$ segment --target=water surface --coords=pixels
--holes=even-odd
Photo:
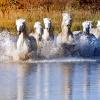
[[[80,62],[74,63],[76,62],[71,63],[65,62],[51,62],[49,63],[13,63],[7,64],[9,63],[4,64],[0,64],[0,100],[100,100],[100,63],[92,62]]]

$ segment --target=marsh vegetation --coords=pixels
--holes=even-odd
[[[71,1],[65,0],[0,0],[0,30],[2,30],[6,29],[14,31],[16,30],[15,25],[15,20],[18,18],[24,18],[28,21],[30,29],[31,31],[33,28],[33,24],[40,19],[41,23],[44,17],[49,17],[51,18],[55,29],[55,33],[58,34],[61,30],[61,21],[62,19],[61,14],[64,10],[65,11],[72,13],[73,17],[73,23],[72,30],[80,30],[82,28],[81,23],[85,20],[92,20],[94,23],[95,26],[96,20],[100,19],[100,8],[99,4],[100,4],[99,0],[69,0]]]

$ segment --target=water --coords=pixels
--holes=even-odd
[[[96,57],[94,58],[99,57],[100,59],[100,48],[99,43],[100,45],[100,40],[92,39],[92,36],[90,39],[85,35],[83,33],[82,38],[83,39],[79,39],[79,42],[76,38],[76,45],[69,45],[65,43],[65,44],[58,46],[56,44],[56,38],[54,42],[53,41],[43,42],[43,41],[39,44],[41,45],[37,50],[37,52],[34,52],[34,51],[26,55],[31,55],[30,56],[30,59],[27,60],[41,59],[50,59],[66,57],[92,57],[90,58]],[[16,36],[12,35],[12,33],[5,30],[0,33],[0,62],[6,62],[19,61],[22,59],[19,59],[19,55],[16,45],[17,44],[18,36]],[[22,57],[26,56],[24,54],[20,54],[24,56]],[[25,49],[27,52],[26,48],[22,48]],[[27,59],[27,57],[25,58]]]
[[[96,100],[100,100],[100,76],[100,57],[93,59],[95,58],[83,58],[78,56],[74,57],[69,56],[67,58],[59,54],[62,52],[58,49],[49,45],[45,48],[45,47],[40,50],[42,54],[47,58],[43,60],[37,59],[39,60],[34,59],[30,59],[26,61],[15,61],[12,59],[13,55],[16,59],[16,45],[17,37],[11,36],[6,32],[4,32],[4,33],[0,35],[0,100]],[[61,56],[55,57],[56,54]],[[99,51],[99,50],[100,49],[96,50]]]
[[[100,100],[100,63],[90,61],[88,62],[66,62],[61,61],[61,62],[49,62],[42,63],[44,62],[38,63],[6,63],[0,64],[0,100],[96,100]]]

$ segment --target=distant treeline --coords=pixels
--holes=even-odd
[[[87,9],[100,10],[100,0],[0,0],[0,7],[11,7],[9,8],[13,7],[19,9],[31,9],[32,7],[36,7],[34,8],[39,7],[37,8],[41,7],[47,9],[49,12],[49,8],[51,11],[51,8],[55,10],[63,10],[67,7],[66,6],[72,7],[78,9],[80,8]]]

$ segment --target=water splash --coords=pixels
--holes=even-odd
[[[63,53],[62,48],[56,46],[56,44],[52,41],[42,41],[40,46],[38,50],[38,54],[40,57],[48,59],[49,58],[61,57],[61,56]]]
[[[75,47],[73,46],[67,46],[69,45],[65,46],[64,44],[64,47],[60,46],[58,46],[57,47],[56,42],[50,41],[45,41],[47,42],[42,42],[40,48],[38,48],[37,53],[38,56],[32,57],[32,59],[28,59],[28,60],[24,62],[32,62],[30,63],[36,62],[57,62],[57,59],[55,61],[54,58],[60,58],[66,57],[69,59],[64,60],[66,59],[63,60],[63,59],[58,60],[58,62],[60,61],[68,62],[77,61],[75,62],[79,61],[82,62],[80,61],[84,61],[84,59],[79,58],[79,54],[76,53],[74,56],[74,57],[78,57],[78,60],[77,58],[73,59],[71,58],[70,60],[68,57],[72,57],[73,49],[74,51]],[[0,62],[12,62],[18,60],[17,52],[16,48],[17,38],[19,37],[11,35],[11,33],[7,31],[3,31],[2,33],[1,31],[0,38]],[[78,52],[78,50],[77,48],[79,48],[81,49],[82,54],[87,53],[86,51],[88,51],[87,48],[89,48],[91,51],[91,45],[93,48],[93,50],[95,46],[93,45],[99,45],[98,43],[100,43],[100,42],[98,42],[94,44],[94,42],[95,41],[97,40],[92,40],[94,41],[89,43],[86,43],[77,42],[79,46],[80,47],[75,46],[78,47],[76,48],[76,52]],[[85,60],[90,61],[88,60],[93,61],[95,60],[87,59],[85,57]],[[89,44],[89,47],[86,47],[87,46],[86,44]],[[97,46],[97,48],[100,48],[100,46],[99,47]],[[33,56],[35,55],[33,52]],[[38,59],[39,61],[36,60]],[[82,39],[84,39],[83,37]],[[86,40],[85,42],[87,42]],[[83,45],[85,44],[85,46]],[[83,49],[83,53],[82,51]],[[91,53],[90,51],[89,53]],[[51,61],[50,60],[51,58]]]
[[[12,61],[10,63],[22,63],[23,64],[23,63],[32,63],[32,64],[37,64],[37,63],[40,63],[41,64],[41,63],[84,63],[84,62],[95,62],[95,63],[99,63],[100,62],[100,59],[97,59],[97,58],[82,58],[82,57],[61,57],[61,58],[53,58],[53,59],[40,59],[40,60],[36,60],[37,59],[33,60],[33,59],[30,59],[25,61]],[[8,63],[9,63],[9,62]]]
[[[12,60],[16,50],[16,45],[17,37],[12,35],[11,34],[11,33],[7,31],[4,31],[0,33],[0,61],[5,61]]]

